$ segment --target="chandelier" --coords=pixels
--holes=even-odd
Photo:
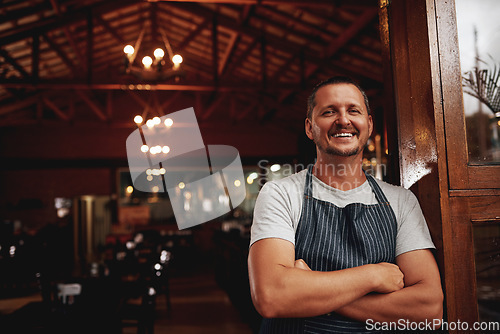
[[[174,54],[168,39],[162,28],[157,29],[161,36],[161,42],[155,41],[149,42],[151,49],[144,52],[140,51],[142,46],[147,23],[145,23],[134,46],[130,44],[126,45],[123,49],[125,56],[125,73],[134,75],[142,80],[149,81],[158,81],[167,80],[173,78],[177,81],[186,74],[181,68],[181,64],[183,60],[182,56],[178,54]],[[140,65],[136,64],[138,55],[142,56]],[[165,49],[167,53],[168,59],[165,59]],[[162,43],[164,45],[157,46]],[[157,47],[154,48],[155,43]]]

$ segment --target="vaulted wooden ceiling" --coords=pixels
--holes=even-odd
[[[105,122],[113,126],[133,127],[132,116],[142,113],[146,117],[172,112],[193,105],[200,123],[225,122],[229,124],[279,122],[280,126],[293,130],[302,129],[307,95],[314,83],[333,75],[349,75],[365,86],[373,104],[377,105],[382,94],[382,69],[381,46],[378,31],[377,1],[236,0],[188,1],[89,0],[4,0],[0,4],[0,127],[47,123],[65,124],[82,122],[95,123]],[[167,37],[173,52],[181,54],[184,60],[177,75],[155,80],[125,73],[123,46],[137,42],[144,30],[140,51],[145,52],[162,43],[161,31]]]

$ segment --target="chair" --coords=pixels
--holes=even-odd
[[[118,315],[122,332],[125,327],[137,327],[137,334],[153,334],[154,331],[156,296],[156,290],[151,286],[146,285],[141,289],[139,298],[132,298],[136,296],[129,295],[124,297],[122,302],[118,309]],[[124,287],[127,288],[126,284]]]

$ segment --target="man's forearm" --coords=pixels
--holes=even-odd
[[[388,294],[381,294],[375,293],[366,295],[347,305],[336,310],[335,312],[359,321],[365,321],[369,319],[380,322],[388,322],[397,321],[401,319],[418,322],[426,320],[438,319],[441,320],[442,316],[442,302],[443,300],[441,288],[428,286],[424,283],[416,283],[416,284]]]
[[[324,314],[348,304],[374,290],[369,279],[369,267],[365,266],[333,272],[308,271],[290,267],[283,267],[278,274],[279,278],[271,280],[266,284],[262,283],[258,286],[254,286],[252,290],[255,305],[260,313],[266,318],[291,317],[309,317]]]
[[[261,315],[267,318],[286,317],[310,317],[327,313],[346,305],[373,291],[384,292],[391,292],[403,288],[403,275],[397,266],[389,263],[371,264],[363,266],[330,272],[311,271],[305,262],[294,259],[294,247],[290,242],[279,239],[264,239],[252,245],[249,255],[249,276],[252,299],[257,310]]]

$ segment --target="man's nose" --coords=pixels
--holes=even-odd
[[[340,126],[346,126],[350,124],[350,120],[348,116],[347,112],[342,111],[338,113],[338,118],[337,116],[336,123]]]

